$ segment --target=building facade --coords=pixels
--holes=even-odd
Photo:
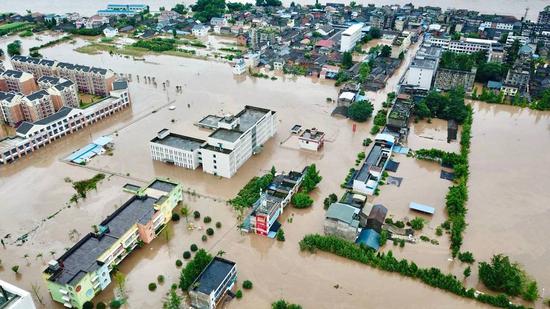
[[[344,31],[341,35],[341,39],[340,52],[346,52],[352,50],[355,46],[358,41],[361,40],[362,34],[362,29],[364,25],[363,23],[358,23],[351,26]]]
[[[85,236],[59,258],[48,263],[48,267],[44,270],[43,275],[52,299],[62,304],[68,308],[81,308],[86,301],[90,301],[111,283],[110,273],[115,266],[119,264],[136,248],[142,243],[147,244],[157,237],[170,220],[173,209],[183,200],[183,189],[181,184],[163,179],[155,179],[146,186],[135,191],[130,199],[98,225],[93,226],[93,231]]]
[[[23,56],[15,56],[11,58],[12,65],[15,69],[32,73],[36,79],[40,79],[44,75],[52,77],[60,77],[71,81],[76,84],[78,91],[101,96],[108,96],[112,89],[112,85],[117,76],[110,70],[105,69],[49,60]]]
[[[17,92],[26,95],[30,94],[39,89],[32,74],[25,72],[17,70],[5,70],[0,76],[0,91],[4,91]]]
[[[228,115],[224,117],[209,115],[199,121],[198,126],[214,130],[205,141],[185,136],[159,131],[160,135],[169,134],[164,137],[158,136],[150,141],[151,156],[154,159],[184,167],[194,169],[201,165],[204,172],[222,177],[231,178],[244,163],[253,155],[260,152],[264,144],[277,133],[277,119],[276,112],[267,109],[251,106],[246,106],[243,110],[236,115]],[[201,144],[200,148],[196,149],[197,144]]]
[[[125,81],[115,81],[110,96],[85,109],[63,107],[57,112],[47,117],[33,123],[24,121],[18,127],[14,136],[7,137],[0,140],[0,164],[7,164],[27,155],[40,148],[47,145],[64,136],[80,130],[89,125],[97,122],[129,106],[131,102],[129,95],[128,86]]]
[[[201,156],[200,154],[201,148],[205,143],[206,141],[172,133],[168,129],[164,129],[159,131],[156,137],[150,141],[150,150],[153,160],[156,160],[182,167],[190,169],[195,169],[199,167],[201,163]]]
[[[359,215],[360,209],[347,204],[339,203],[332,203],[325,214],[324,229],[324,235],[333,235],[354,242],[359,231]]]

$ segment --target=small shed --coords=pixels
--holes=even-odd
[[[358,244],[363,244],[368,247],[373,249],[377,252],[380,246],[380,234],[374,230],[372,229],[363,229],[359,234],[356,240],[357,245]]]
[[[458,127],[458,123],[455,120],[451,119],[452,120],[448,120],[447,125],[448,123],[447,129],[448,133],[447,140],[448,143],[453,140],[457,140]]]
[[[409,207],[412,211],[413,210],[433,215],[435,212],[435,208],[425,205],[413,202],[412,201],[409,205]]]

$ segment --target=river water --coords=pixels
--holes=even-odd
[[[188,195],[184,203],[224,224],[206,244],[201,242],[202,231],[188,230],[184,219],[173,226],[174,234],[170,240],[160,239],[132,254],[120,267],[126,274],[130,308],[158,308],[171,283],[177,282],[179,270],[173,264],[193,242],[215,252],[223,250],[226,257],[238,262],[239,280],[251,279],[255,288],[229,304],[229,308],[268,308],[271,302],[283,298],[310,308],[400,307],[449,308],[476,307],[480,305],[399,276],[382,272],[327,254],[312,255],[299,252],[298,241],[308,233],[321,233],[324,214],[321,200],[330,193],[343,194],[339,186],[360,151],[369,151],[360,145],[369,134],[371,123],[359,124],[353,133],[351,121],[330,117],[334,105],[325,101],[327,97],[335,98],[337,91],[331,83],[305,78],[281,78],[275,81],[245,77],[233,77],[229,64],[166,56],[146,56],[146,61],[137,62],[125,57],[102,54],[89,56],[72,51],[83,41],[77,40],[76,44],[66,43],[40,51],[47,58],[111,68],[117,72],[133,75],[134,81],[130,84],[133,103],[131,108],[41,150],[10,166],[0,167],[0,190],[2,213],[0,225],[0,235],[12,234],[7,249],[0,249],[0,278],[15,283],[28,290],[37,285],[47,307],[60,306],[52,304],[40,275],[53,250],[55,258],[76,241],[70,234],[84,234],[129,197],[119,189],[127,182],[140,184],[156,176],[168,177],[181,181],[186,188],[213,199]],[[465,248],[474,252],[479,260],[501,251],[511,255],[526,267],[537,279],[541,288],[550,286],[547,242],[536,235],[549,233],[544,220],[550,209],[550,200],[544,188],[548,176],[549,126],[549,113],[536,112],[505,106],[493,106],[475,103],[474,136],[472,141],[470,198]],[[203,138],[209,133],[192,125],[206,114],[223,114],[240,110],[246,104],[276,109],[280,121],[278,134],[266,144],[262,153],[250,159],[232,179],[221,179],[201,172],[175,168],[150,159],[147,142],[163,127],[179,133]],[[235,228],[235,215],[223,201],[232,197],[252,177],[268,171],[274,164],[280,172],[298,169],[315,162],[324,178],[314,195],[315,205],[309,210],[287,209],[282,220],[287,240],[283,243],[251,235],[241,235]],[[433,238],[434,228],[444,220],[444,198],[450,183],[439,178],[440,167],[397,154],[394,159],[402,162],[395,176],[404,177],[401,187],[383,186],[380,196],[373,200],[387,206],[395,218],[411,217],[406,205],[413,200],[434,206],[438,210],[423,233]],[[448,241],[441,236],[439,246],[423,243],[393,250],[425,267],[436,266],[459,275],[465,266],[449,261]],[[86,168],[70,166],[59,160],[100,135],[116,132],[114,155],[93,158]],[[458,150],[458,143],[445,143],[445,122],[435,120],[413,124],[409,141],[411,148],[437,147],[452,151]],[[281,145],[289,135],[289,130],[295,123],[326,131],[329,141],[320,153],[307,153]],[[64,208],[73,191],[63,178],[82,179],[95,175],[96,169],[118,174],[107,179],[84,201],[70,208]],[[389,81],[385,90],[366,93],[377,108],[396,84],[404,69],[403,65]],[[154,76],[159,84],[166,80],[171,81],[167,91],[136,80],[136,74]],[[166,282],[153,294],[146,288],[160,273],[166,277]],[[27,243],[22,246],[11,245],[13,239],[36,228]],[[10,270],[12,265],[21,265],[21,275],[15,276]],[[109,288],[97,298],[107,300],[113,296]],[[183,86],[183,94],[175,94],[174,85]],[[24,45],[33,46],[32,39],[24,39]],[[1,48],[12,39],[0,39]],[[167,109],[166,104],[177,106],[173,112]],[[475,286],[475,273],[468,283]],[[494,220],[496,212],[502,220]]]
[[[412,2],[417,6],[438,6],[444,9],[449,8],[462,8],[479,11],[483,13],[511,15],[520,18],[525,14],[526,8],[530,8],[527,15],[530,20],[536,20],[539,12],[549,3],[544,0],[504,0],[500,1],[492,0],[487,1],[481,0],[471,0],[467,1],[455,0],[447,0],[443,1],[433,0],[421,0],[423,1]],[[13,12],[24,13],[28,10],[46,13],[55,13],[78,12],[84,15],[92,15],[99,9],[105,8],[110,3],[128,3],[128,1],[122,0],[94,0],[92,3],[87,0],[57,0],[53,1],[41,0],[2,0],[0,3],[0,12]],[[172,7],[177,3],[193,4],[196,1],[190,0],[179,1],[175,0],[145,0],[137,2],[148,4],[152,10],[157,10],[162,6],[168,8]],[[405,4],[410,3],[410,0],[377,0],[371,1],[359,0],[355,3],[360,3],[364,5],[371,4],[379,5]],[[314,0],[295,0],[294,3],[311,4],[315,3]],[[349,3],[349,1],[341,0],[332,0],[326,2],[341,3]],[[288,6],[293,1],[289,0],[283,0],[283,4]],[[254,2],[252,1],[238,0],[235,2]],[[326,1],[320,1],[322,4]]]

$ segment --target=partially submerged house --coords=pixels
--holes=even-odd
[[[395,137],[389,134],[378,134],[375,139],[375,142],[373,147],[367,156],[365,161],[360,169],[354,177],[353,184],[353,190],[360,193],[368,195],[373,195],[376,189],[388,162],[390,159],[395,141]]]
[[[323,147],[325,138],[325,133],[316,129],[315,127],[311,129],[307,129],[302,132],[299,137],[299,145],[301,149],[305,149],[315,151],[319,151]]]
[[[206,308],[211,309],[215,308],[223,299],[227,292],[233,288],[237,279],[237,274],[236,263],[232,261],[216,256],[206,267],[193,283],[189,290],[189,295],[192,307],[201,309]]]
[[[276,233],[281,225],[277,220],[280,216],[285,208],[290,202],[292,197],[299,189],[303,180],[304,172],[291,171],[287,174],[282,174],[276,175],[271,183],[266,190],[260,193],[260,197],[253,206],[252,211],[245,219],[241,227],[243,231],[249,232],[274,238]]]
[[[331,204],[325,215],[324,228],[324,233],[327,235],[334,235],[351,241],[355,241],[359,228],[359,209],[350,205],[349,205],[338,202]]]

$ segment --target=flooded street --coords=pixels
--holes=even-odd
[[[206,243],[201,242],[202,230],[189,231],[184,218],[172,226],[173,235],[167,239],[160,237],[151,244],[132,253],[121,265],[121,271],[126,274],[129,308],[160,308],[164,295],[180,275],[174,263],[193,242],[215,254],[222,249],[227,258],[237,262],[239,282],[248,279],[254,282],[254,290],[244,292],[244,299],[231,301],[229,308],[268,308],[271,302],[283,298],[308,308],[400,307],[405,303],[417,308],[449,308],[482,307],[478,304],[397,275],[385,273],[332,255],[301,253],[297,243],[308,233],[321,233],[324,218],[323,199],[331,193],[343,194],[340,184],[355,161],[358,152],[367,150],[361,143],[369,134],[371,123],[358,124],[356,132],[352,131],[353,121],[330,117],[335,104],[326,102],[327,97],[336,98],[337,91],[332,82],[286,76],[275,81],[233,75],[228,64],[167,56],[146,56],[145,61],[137,62],[125,57],[102,54],[90,56],[74,52],[70,42],[39,51],[47,58],[113,69],[117,73],[133,75],[130,85],[132,107],[36,152],[12,165],[0,167],[0,192],[1,200],[0,235],[11,234],[6,250],[0,247],[0,278],[14,283],[28,290],[37,285],[47,308],[63,307],[52,303],[40,275],[48,260],[59,255],[76,242],[75,234],[83,235],[130,197],[120,189],[128,182],[140,185],[154,177],[168,177],[182,182],[185,188],[199,195],[186,195],[184,203],[223,224]],[[550,229],[543,222],[550,211],[550,197],[544,187],[549,176],[550,127],[549,113],[538,113],[513,107],[475,104],[471,162],[470,198],[464,249],[473,251],[479,261],[501,251],[520,261],[539,282],[540,288],[550,285],[549,250],[542,237]],[[245,105],[254,105],[275,110],[279,118],[278,134],[266,143],[262,152],[248,160],[231,179],[223,179],[202,172],[183,169],[151,160],[148,143],[160,129],[167,128],[176,133],[202,138],[212,132],[198,128],[193,124],[208,114],[237,113]],[[314,206],[306,210],[287,208],[282,221],[287,241],[281,242],[237,232],[235,215],[224,201],[233,197],[251,177],[265,173],[274,165],[278,171],[298,170],[314,162],[324,179],[313,194]],[[400,166],[394,176],[403,177],[402,186],[384,185],[374,202],[384,204],[395,218],[412,217],[407,204],[414,201],[436,207],[436,213],[423,232],[434,239],[434,228],[445,220],[444,199],[450,182],[439,178],[440,166],[395,154]],[[435,266],[459,274],[464,267],[450,263],[447,236],[438,237],[440,244],[421,243],[400,249],[388,244],[387,248],[423,266]],[[459,150],[458,143],[446,143],[446,121],[433,120],[431,124],[422,121],[412,126],[408,146],[414,149],[434,147],[452,151]],[[104,134],[113,134],[114,156],[96,156],[86,167],[69,165],[61,161],[68,154]],[[294,124],[317,128],[327,133],[327,141],[322,151],[315,153],[301,151],[284,145]],[[74,190],[63,178],[78,180],[92,177],[99,170],[115,175],[107,178],[77,206],[65,207]],[[389,80],[386,88],[378,92],[366,92],[377,109],[395,87],[410,58]],[[147,284],[162,274],[167,281],[154,292],[147,291]],[[154,76],[160,86],[138,82],[136,75]],[[21,246],[12,245],[16,238],[30,231],[30,241]],[[96,299],[108,300],[112,298],[112,285]],[[21,265],[21,275],[16,276],[10,269],[14,265]],[[183,86],[183,94],[174,92],[175,85]],[[161,83],[167,80],[170,85],[165,92]]]
[[[537,13],[542,10],[547,3],[545,0],[528,0],[514,1],[510,0],[498,1],[493,0],[489,1],[475,0],[466,1],[454,0],[436,1],[438,0],[426,0],[414,5],[421,6],[438,6],[444,9],[449,8],[460,8],[475,10],[479,11],[483,13],[512,15],[519,18],[523,16],[527,7],[529,8],[528,17],[532,20],[536,20]],[[4,0],[0,2],[0,11],[24,13],[29,9],[35,11],[46,13],[55,13],[78,12],[87,15],[92,15],[99,9],[105,8],[109,3],[127,3],[127,1],[121,0],[94,0],[93,5],[84,0],[58,0],[54,1],[40,0]],[[140,2],[146,4],[150,5],[152,10],[157,10],[162,6],[169,8],[173,7],[176,3],[195,4],[196,0],[145,0]],[[362,5],[373,4],[377,6],[399,4],[403,5],[411,2],[407,0],[374,0],[370,1],[362,0],[357,1],[357,3]],[[303,4],[314,4],[316,0],[299,0],[293,2]],[[327,2],[340,3],[350,3],[346,0],[335,0]],[[292,0],[282,0],[284,5],[289,6]],[[234,2],[250,2],[252,1],[238,0]]]

